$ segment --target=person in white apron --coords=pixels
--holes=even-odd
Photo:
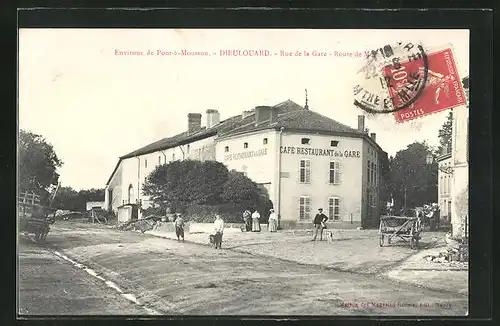
[[[268,228],[269,232],[275,232],[277,231],[277,227],[278,221],[276,214],[274,211],[274,209],[272,209],[271,208],[269,217]]]
[[[252,215],[252,232],[259,232],[261,231],[260,226],[260,215],[258,211],[256,209]]]

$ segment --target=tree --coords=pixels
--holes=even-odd
[[[440,130],[438,135],[440,144],[438,148],[438,152],[439,154],[444,153],[451,150],[452,142],[452,131],[453,115],[453,111],[450,110],[450,111],[445,122]]]
[[[437,179],[437,163],[427,164],[426,157],[433,150],[424,142],[416,142],[407,146],[407,149],[398,151],[395,156],[390,158],[390,168],[391,190],[395,203],[396,211],[405,206],[409,208],[436,201],[438,196]]]
[[[41,195],[43,199],[48,199],[48,195],[50,187],[58,184],[59,174],[55,171],[64,164],[57,156],[52,145],[45,140],[41,135],[35,134],[28,131],[21,130],[19,136],[19,187],[21,191],[33,192]]]
[[[273,206],[269,199],[267,193],[254,182],[241,173],[234,171],[229,172],[226,166],[219,162],[213,161],[201,161],[185,160],[183,161],[175,161],[158,167],[147,177],[142,189],[144,195],[148,195],[158,213],[164,212],[168,208],[176,212],[185,212],[189,206],[224,206],[225,211],[233,209],[237,211],[243,207],[257,209],[265,213]]]
[[[54,199],[52,206],[53,207],[58,209],[82,212],[86,211],[86,203],[90,201],[104,201],[104,189],[97,189],[83,190],[77,191],[70,187],[60,187]]]
[[[227,181],[224,185],[222,196],[222,199],[226,202],[245,209],[253,210],[257,209],[262,215],[267,216],[269,211],[273,206],[265,189],[258,186],[257,184],[240,172],[234,171],[229,172],[229,176]]]

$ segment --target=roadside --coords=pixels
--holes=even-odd
[[[464,295],[468,295],[468,264],[456,263],[457,264],[430,262],[424,259],[425,256],[436,254],[445,247],[444,238],[445,232],[423,232],[419,250],[411,250],[407,243],[401,242],[379,248],[378,241],[378,230],[333,230],[333,241],[311,242],[312,230],[284,230],[276,233],[262,232],[258,233],[244,232],[234,229],[227,229],[224,235],[223,247],[229,249],[254,255],[266,256],[291,261],[302,264],[319,265],[330,269],[358,274],[370,275],[376,277],[387,277],[396,281],[442,291],[453,292]],[[208,233],[187,233],[186,241],[204,245],[208,245]],[[176,241],[176,233],[159,229],[144,233]]]
[[[50,251],[20,236],[19,241],[19,285],[18,312],[20,316],[45,315],[95,315],[104,313],[117,315],[130,314],[145,314],[144,310],[105,286],[96,279],[92,278],[82,270],[76,269],[61,258],[55,255]]]
[[[124,292],[133,293],[144,306],[165,314],[215,314],[260,315],[264,314],[301,315],[464,315],[467,310],[467,298],[406,285],[395,284],[383,279],[375,281],[372,276],[328,270],[321,266],[307,265],[281,259],[269,259],[269,257],[232,250],[216,250],[206,245],[199,244],[177,242],[134,232],[125,232],[103,227],[94,228],[90,225],[77,225],[69,222],[55,224],[48,238],[47,246],[94,270],[101,275],[119,285]],[[288,237],[308,238],[307,234],[283,234],[284,243]],[[368,241],[355,232],[349,235],[361,241]],[[266,237],[277,235],[261,233],[261,243],[267,242]],[[333,245],[326,242],[311,244],[320,246]],[[255,233],[246,235],[250,237],[258,237]],[[254,238],[245,241],[259,242]],[[340,241],[337,243],[348,243],[351,241]],[[233,240],[233,246],[239,244]]]

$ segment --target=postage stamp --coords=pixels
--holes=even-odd
[[[427,58],[428,62],[428,73],[427,82],[421,95],[409,106],[393,113],[397,122],[402,122],[455,107],[460,105],[464,105],[466,101],[466,97],[451,48],[446,49],[430,53]],[[389,87],[389,95],[398,102],[397,88]]]
[[[365,65],[358,72],[359,83],[354,88],[354,105],[369,113],[387,113],[396,112],[409,107],[416,102],[419,97],[423,94],[428,75],[428,59],[423,47],[419,44],[398,42],[393,45],[386,45],[376,50],[372,50],[367,57]]]

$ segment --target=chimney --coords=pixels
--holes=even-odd
[[[278,115],[278,111],[277,108],[271,108],[270,110],[270,114],[269,123],[272,124],[277,122]]]
[[[365,131],[365,116],[361,115],[358,115],[358,131],[362,133],[366,132]]]
[[[206,127],[207,129],[211,128],[216,125],[220,122],[220,113],[216,110],[212,109],[208,109],[206,112],[207,120]]]
[[[265,121],[270,119],[271,107],[269,106],[257,106],[255,109],[255,125],[257,125]]]
[[[370,133],[370,137],[375,143],[376,141],[376,133]]]
[[[202,115],[199,113],[188,113],[188,133],[190,134],[195,132],[201,129],[201,119]]]

